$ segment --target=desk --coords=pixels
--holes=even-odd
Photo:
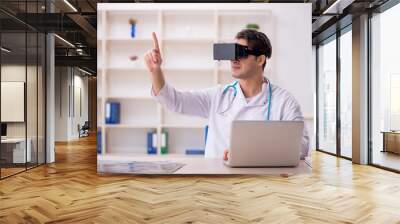
[[[25,150],[25,138],[8,138],[4,139],[1,139],[2,149],[1,155],[3,159],[5,159],[6,163],[25,163],[25,159],[27,158],[26,162],[30,162],[31,160],[31,143],[32,143],[30,138],[26,138],[28,143],[26,149],[26,153]],[[8,147],[11,145],[13,147]]]
[[[195,155],[191,156],[183,155],[136,155],[138,156],[130,155],[107,155],[105,156],[99,155],[97,161],[99,173],[109,173],[105,168],[104,170],[102,164],[111,164],[126,163],[132,161],[168,161],[186,164],[171,175],[182,174],[196,174],[200,175],[217,174],[245,174],[268,175],[278,175],[283,174],[287,175],[302,174],[306,174],[311,173],[312,170],[310,161],[302,159],[297,167],[262,168],[232,168],[224,165],[222,159],[209,159],[202,156]],[[125,169],[121,169],[119,173],[128,173],[128,165]]]
[[[380,133],[383,133],[383,148],[382,152],[390,152],[398,154],[400,154],[400,132],[398,131],[385,131]]]

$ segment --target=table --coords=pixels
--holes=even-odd
[[[284,175],[307,174],[312,172],[311,162],[309,159],[301,160],[297,167],[278,167],[256,168],[232,168],[225,165],[221,159],[213,159],[205,158],[200,155],[192,155],[190,156],[184,155],[111,155],[103,156],[99,154],[97,163],[99,173],[110,173],[107,169],[103,169],[103,164],[111,164],[126,163],[132,161],[168,161],[186,164],[171,175],[184,174],[197,174],[201,175],[216,174],[244,174],[267,175]],[[129,173],[127,165],[125,170],[123,167],[119,172],[110,172],[113,173]]]
[[[400,154],[400,131],[384,131],[380,133],[383,133],[383,148],[382,152],[390,152],[398,154]]]
[[[6,160],[6,163],[21,163],[30,162],[31,160],[31,145],[32,143],[30,138],[24,139],[26,138],[7,138],[5,139],[1,139],[2,149],[2,150],[1,154],[2,158]],[[26,153],[25,150],[25,139],[28,143],[26,149]],[[12,147],[8,146],[12,145]]]

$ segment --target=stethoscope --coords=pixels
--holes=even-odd
[[[232,88],[234,91],[232,100],[230,100],[228,107],[223,111],[218,113],[223,114],[229,110],[237,94],[237,87],[238,81],[235,81],[233,84],[227,85],[224,89],[222,93],[222,96],[226,96],[224,95]],[[269,89],[268,100],[268,106],[266,120],[269,121],[270,117],[271,104],[272,94],[272,89],[270,81],[266,78],[264,78],[264,82],[265,80],[268,84]],[[222,100],[221,101],[222,103]]]

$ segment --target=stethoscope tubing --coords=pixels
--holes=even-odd
[[[224,96],[231,87],[234,91],[234,97],[230,104],[226,110],[220,113],[225,113],[226,111],[230,109],[231,105],[236,97],[237,93],[237,87],[238,81],[233,82],[235,83],[229,85],[224,88],[222,95]],[[268,106],[266,120],[268,121],[270,120],[270,116],[272,95],[272,89],[270,81],[267,79],[266,79],[268,82],[269,93],[268,96]]]

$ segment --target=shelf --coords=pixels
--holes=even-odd
[[[113,69],[108,71],[107,78],[107,92],[109,98],[117,98],[121,99],[124,98],[128,99],[132,99],[132,97],[146,99],[151,97],[151,85],[150,74],[145,73],[145,70],[133,70],[123,69],[117,70]]]
[[[104,94],[103,87],[102,83],[103,85],[103,74],[100,72],[98,72],[97,75],[97,96],[103,96]]]
[[[218,69],[218,72],[230,72],[231,74],[231,65],[229,61],[225,61],[227,62],[220,63],[220,65]]]
[[[219,39],[224,40],[228,40],[228,42],[233,42],[235,35],[241,30],[246,28],[247,24],[252,23],[258,24],[260,28],[259,30],[265,33],[269,36],[269,34],[273,26],[270,13],[267,11],[261,12],[263,11],[245,10],[242,11],[237,10],[233,11],[220,11],[218,15],[219,15],[220,28],[219,32],[220,34]]]
[[[207,120],[203,118],[179,114],[168,110],[169,109],[163,109],[164,121],[161,126],[174,127],[203,127],[207,124]]]
[[[103,56],[103,50],[101,46],[97,46],[97,68],[101,68],[104,67]]]
[[[102,39],[105,34],[104,33],[105,24],[103,24],[103,22],[105,18],[104,19],[104,14],[98,11],[97,16],[97,40]],[[98,46],[97,48],[99,48]]]
[[[233,79],[231,71],[224,71],[222,72],[223,71],[219,72],[218,77],[218,84],[220,84],[225,85],[233,82],[234,81],[234,77]]]
[[[230,38],[220,38],[218,39],[218,43],[236,43],[236,41],[234,37]]]
[[[103,103],[101,102],[97,102],[97,122],[99,127],[101,126],[100,123],[101,125],[104,121],[103,120],[103,111],[101,110]]]
[[[185,154],[185,150],[190,148],[192,149],[196,148],[197,149],[204,149],[205,147],[205,133],[204,129],[196,128],[189,129],[177,128],[163,128],[163,131],[167,131],[168,133],[168,143],[169,153],[172,154]]]
[[[227,10],[221,10],[218,12],[218,16],[223,17],[249,17],[249,15],[254,16],[270,16],[270,12],[265,10]]]
[[[162,70],[165,72],[185,71],[188,72],[195,71],[210,72],[212,73],[214,71],[214,67],[166,67],[168,68],[162,67]],[[107,67],[106,70],[108,71],[107,76],[112,75],[111,73],[110,75],[110,71],[120,72],[123,71],[128,71],[138,73],[146,73],[146,75],[150,75],[148,69],[144,67],[135,67],[121,66],[119,67]],[[102,68],[98,68],[98,71],[102,71],[104,69]]]
[[[105,68],[104,68],[107,72],[107,76],[111,76],[110,71],[117,71],[115,72],[127,71],[137,73],[144,73],[149,74],[149,72],[146,67],[142,66],[145,64],[139,66],[135,65],[127,66],[128,65],[114,66],[109,66]],[[140,63],[142,63],[141,61]],[[103,70],[102,68],[101,70]]]
[[[166,158],[164,157],[170,158],[168,157],[175,158],[182,158],[191,157],[189,158],[197,157],[204,158],[204,155],[198,155],[194,154],[192,155],[188,155],[184,153],[166,153],[168,154],[164,154],[154,155],[158,157],[162,157]]]
[[[189,45],[171,45],[165,44],[164,49],[163,55],[164,63],[163,61],[165,67],[181,68],[202,67],[210,68],[214,67],[215,62],[213,59],[213,48],[212,44],[208,45],[201,45],[197,44]]]
[[[204,155],[188,155],[181,153],[157,154],[137,153],[107,153],[104,155],[98,154],[97,157],[98,161],[116,161],[120,162],[127,161],[127,162],[132,161],[136,158],[141,157],[141,158],[145,157],[152,158],[156,157],[159,158],[196,158],[196,157],[200,158],[204,158]],[[138,150],[142,150],[144,149],[140,149]]]
[[[107,46],[107,51],[108,63],[107,68],[145,68],[144,56],[153,47],[151,42],[145,42],[141,44],[127,44],[127,42],[119,41],[111,41]],[[133,62],[130,58],[132,56],[136,56],[139,58]]]
[[[157,102],[155,100],[141,99],[132,100],[130,99],[116,99],[112,100],[106,100],[109,102],[120,102],[120,124],[139,126],[146,126],[149,124],[156,124],[160,123],[158,112]]]
[[[155,128],[150,127],[137,127],[131,126],[123,128],[108,128],[106,132],[106,153],[134,153],[147,154],[147,133],[155,131]]]
[[[184,91],[197,90],[201,90],[207,88],[208,88],[214,85],[214,72],[210,70],[209,72],[208,70],[202,71],[198,71],[192,70],[194,71],[176,70],[177,71],[166,70],[164,73],[166,81],[178,90]]]
[[[154,98],[150,95],[146,96],[142,96],[138,95],[139,96],[108,96],[105,98],[113,100],[112,99],[129,100],[154,100]],[[150,93],[150,90],[149,91]]]
[[[163,14],[163,21],[164,19],[163,27],[164,33],[163,37],[167,39],[170,38],[182,38],[187,39],[198,38],[213,39],[214,23],[213,11],[195,11],[191,10],[189,11],[165,11]]]
[[[162,125],[156,124],[138,125],[132,124],[98,124],[99,127],[114,128],[143,128],[158,128],[156,127],[171,129],[204,129],[205,127],[205,125],[170,125],[166,124]]]
[[[205,125],[199,124],[195,125],[197,124],[192,125],[188,124],[190,125],[177,125],[169,124],[171,125],[165,124],[161,125],[161,128],[165,128],[178,129],[204,129],[205,127]]]
[[[110,37],[106,39],[104,39],[108,42],[126,42],[134,44],[135,43],[151,43],[154,41],[150,38],[136,38],[116,37]]]
[[[136,33],[135,38],[140,38],[142,39],[151,38],[151,34],[153,31],[157,31],[158,25],[158,16],[157,12],[151,11],[141,11],[119,12],[114,12],[110,11],[107,16],[107,28],[106,33],[109,35],[106,35],[106,39],[131,39],[131,26],[129,22],[130,19],[134,19],[137,21],[136,26]]]
[[[224,65],[221,64],[221,65],[218,69],[219,72],[231,72],[231,69],[230,64]]]
[[[166,38],[161,40],[167,44],[212,44],[214,43],[214,39],[210,38]]]
[[[203,44],[201,43],[208,44],[213,44],[215,39],[211,38],[186,38],[180,37],[160,38],[159,36],[159,42],[163,42],[167,44]],[[153,43],[153,40],[149,38],[136,38],[116,37],[110,37],[112,38],[103,39],[99,39],[98,38],[97,43],[99,47],[102,41],[107,41],[108,43],[115,42],[125,42],[128,44],[134,44]]]
[[[208,72],[212,73],[214,71],[214,67],[198,67],[195,66],[191,67],[168,67],[162,68],[164,72],[193,72],[191,71],[200,72]]]
[[[112,67],[108,66],[106,69],[108,73],[107,76],[111,75],[110,72],[114,72],[128,71],[133,72],[148,73],[148,69],[145,67],[130,66],[126,66]]]
[[[136,124],[138,125],[132,124],[104,124],[106,125],[101,125],[109,129],[116,128],[122,128],[135,129],[133,128],[144,129],[157,128],[158,126],[158,124]]]

